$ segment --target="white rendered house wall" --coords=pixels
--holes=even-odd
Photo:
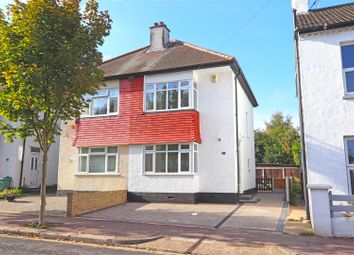
[[[299,41],[303,104],[303,111],[306,158],[309,184],[331,184],[333,193],[340,194],[347,194],[349,191],[349,174],[347,170],[344,141],[344,137],[354,135],[354,99],[344,99],[344,82],[342,72],[341,43],[354,41],[354,30],[337,30],[302,36]]]

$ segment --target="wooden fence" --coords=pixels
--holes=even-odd
[[[257,164],[256,167],[256,178],[274,178],[275,180],[280,179],[285,179],[287,176],[292,177],[300,178],[300,169],[298,166],[294,165],[289,165],[269,164]]]
[[[354,206],[352,205],[334,205],[333,201],[344,202],[350,202],[354,204],[354,195],[332,195],[332,193],[330,190],[329,194],[330,206],[331,215],[333,218],[333,213],[336,212],[354,212]]]

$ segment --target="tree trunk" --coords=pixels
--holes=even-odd
[[[45,150],[44,152],[43,150],[42,166],[41,184],[40,191],[40,203],[39,222],[39,226],[44,226],[45,224],[45,216],[46,196],[46,186],[47,168],[48,154],[48,150]]]

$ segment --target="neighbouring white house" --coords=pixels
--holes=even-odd
[[[234,57],[213,51],[178,40],[170,40],[170,31],[164,23],[160,22],[150,27],[150,44],[144,47],[104,62],[101,67],[104,72],[107,86],[98,90],[96,95],[89,98],[90,106],[76,122],[63,125],[63,134],[61,138],[58,185],[59,192],[107,192],[107,196],[118,196],[113,191],[126,190],[130,201],[188,202],[186,203],[209,202],[236,203],[240,194],[255,191],[255,162],[253,120],[253,108],[257,106],[257,102],[245,77]]]
[[[17,139],[12,143],[6,143],[4,137],[0,135],[0,178],[6,177],[8,176],[12,178],[11,186],[15,187],[40,188],[41,168],[41,162],[42,154],[39,146],[37,142],[35,142],[33,136],[26,139]],[[49,152],[48,165],[47,185],[57,185],[59,150],[59,137],[57,137],[55,145],[53,144]]]
[[[309,206],[315,232],[324,235],[354,236],[354,218],[334,217],[329,220],[325,217],[332,215],[343,216],[342,212],[333,214],[333,208],[329,207],[328,189],[334,194],[343,196],[335,199],[343,199],[342,203],[354,198],[349,196],[354,194],[354,3],[345,4],[331,7],[309,10],[308,0],[293,0],[295,27],[296,62],[297,68],[297,90],[299,101],[300,117],[302,136],[303,166],[309,191]],[[332,228],[326,228],[326,222],[332,222]],[[338,228],[337,221],[341,221],[342,227]],[[321,200],[325,193],[325,201]],[[317,225],[319,218],[321,223]],[[318,193],[322,198],[317,197]]]

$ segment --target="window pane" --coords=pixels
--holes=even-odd
[[[96,115],[107,114],[107,98],[94,98],[92,101],[92,115]]]
[[[115,172],[116,170],[117,161],[116,160],[117,157],[115,156],[108,156],[107,159],[107,172]]]
[[[159,91],[157,92],[156,93],[156,108],[157,110],[161,110],[166,109],[166,91]]]
[[[165,83],[161,83],[156,85],[156,90],[165,90],[166,88],[166,84]]]
[[[178,152],[169,152],[168,155],[168,173],[177,173],[178,171]]]
[[[171,82],[169,83],[168,84],[168,88],[171,89],[177,89],[178,87],[178,82]]]
[[[345,73],[346,81],[347,92],[354,92],[354,71],[350,71],[352,72],[347,72]]]
[[[90,148],[90,152],[94,153],[98,153],[105,152],[105,148]]]
[[[145,150],[149,150],[149,151],[153,150],[153,145],[147,145],[149,146],[145,146]]]
[[[172,150],[173,151],[177,151],[178,149],[178,144],[171,144],[169,145],[168,146],[168,150],[171,151]]]
[[[110,153],[117,153],[118,150],[117,147],[108,147],[107,152]]]
[[[156,168],[156,173],[165,173],[166,171],[166,153],[164,152],[162,153],[156,153],[156,164],[155,162]]]
[[[166,151],[166,145],[156,145],[156,151]]]
[[[80,148],[79,150],[80,154],[87,154],[89,150],[88,148]]]
[[[185,149],[189,150],[190,146],[189,144],[182,144],[181,147],[182,150],[187,150]]]
[[[342,54],[343,68],[349,68],[354,67],[354,45],[345,45],[347,46],[342,46]]]
[[[105,171],[105,155],[90,155],[89,160],[89,172],[92,173],[104,173]]]
[[[178,90],[170,90],[172,91],[168,91],[168,109],[177,109],[178,107]]]
[[[196,152],[194,152],[194,172],[197,173],[198,171],[198,153]]]
[[[189,172],[189,153],[181,153],[181,172]]]
[[[145,172],[152,172],[153,170],[153,154],[145,154],[145,163],[144,161],[145,167]]]
[[[154,93],[146,93],[146,110],[153,110],[154,106]]]
[[[181,87],[188,87],[190,85],[189,81],[185,81],[181,82]]]
[[[110,100],[110,105],[109,112],[112,113],[116,113],[118,109],[118,98],[116,97],[111,97]]]
[[[154,85],[152,84],[148,84],[150,85],[145,85],[145,90],[154,90]]]
[[[181,107],[188,107],[189,105],[189,91],[191,90],[187,89],[183,89],[185,90],[181,90]]]
[[[115,89],[110,89],[110,93],[109,93],[111,97],[118,97],[118,88],[113,88]]]
[[[348,160],[349,164],[354,164],[354,140],[347,140]]]
[[[97,96],[108,96],[108,90],[98,90],[94,96],[96,97]]]
[[[86,172],[87,162],[87,156],[80,156],[79,159],[79,172]]]

